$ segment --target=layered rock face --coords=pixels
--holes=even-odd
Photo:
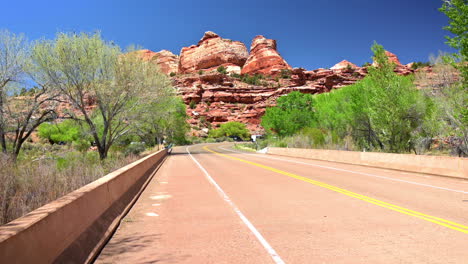
[[[153,60],[160,68],[163,73],[168,74],[173,73],[177,74],[178,72],[179,58],[180,57],[167,50],[162,50],[158,52],[157,52],[153,59]]]
[[[259,35],[254,38],[251,45],[250,51],[250,55],[247,60],[241,72],[243,74],[248,74],[252,75],[257,73],[267,75],[275,75],[279,73],[284,69],[291,70],[291,68],[287,62],[283,59],[277,51],[276,41],[271,39],[267,39],[263,36]]]
[[[187,106],[187,113],[190,117],[189,122],[193,129],[193,136],[205,136],[203,129],[210,126],[215,127],[225,122],[234,121],[245,123],[250,131],[255,134],[263,134],[263,129],[260,124],[263,115],[267,107],[275,106],[277,98],[293,91],[313,94],[326,92],[354,83],[365,76],[367,72],[366,68],[350,69],[346,68],[337,70],[320,69],[312,71],[298,68],[291,71],[291,77],[287,79],[272,80],[265,80],[262,86],[246,84],[238,78],[234,78],[228,75],[217,73],[209,73],[202,75],[194,75],[178,76],[174,78],[174,84]],[[188,106],[195,104],[193,110]]]
[[[154,52],[150,50],[144,49],[146,50],[139,50],[135,52],[143,59],[147,61],[151,61],[158,65],[160,69],[163,73],[168,75],[171,73],[178,73],[179,57],[171,52],[167,50],[162,50],[158,52]]]
[[[229,72],[230,71],[239,72],[241,67],[243,66],[246,61],[248,56],[248,52],[246,47],[243,43],[222,38],[215,33],[210,31],[207,31],[197,45],[182,48],[180,56],[179,73],[189,73],[196,72],[200,70],[204,70],[208,71],[216,68],[220,66],[225,66]]]

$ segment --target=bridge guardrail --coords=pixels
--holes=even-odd
[[[167,148],[140,159],[54,201],[39,208],[5,225],[0,227],[0,263],[91,263],[117,227],[121,219],[131,207],[167,154]]]

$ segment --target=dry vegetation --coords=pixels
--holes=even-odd
[[[72,151],[70,152],[63,152],[58,155],[41,155],[37,158],[19,161],[15,164],[5,155],[0,153],[0,224],[4,224],[21,216],[41,206],[62,196],[87,184],[105,175],[136,160],[138,157],[133,155],[127,156],[120,154],[112,154],[104,161],[100,161],[98,153],[94,152],[82,153]],[[38,151],[47,151],[48,147],[43,146],[44,149]]]

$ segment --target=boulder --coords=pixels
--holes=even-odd
[[[228,71],[238,72],[241,66],[243,66],[247,59],[248,53],[246,46],[240,42],[222,38],[214,32],[207,31],[197,45],[182,48],[180,56],[179,67],[179,73],[188,73],[197,72],[200,70],[208,70],[215,69],[220,66],[224,66],[228,68]]]
[[[257,73],[265,75],[275,75],[281,72],[282,69],[291,70],[291,66],[284,60],[278,52],[277,49],[276,41],[271,39],[267,39],[263,36],[259,35],[254,38],[251,45],[250,51],[250,55],[247,60],[241,72],[243,74],[248,74],[252,75]]]

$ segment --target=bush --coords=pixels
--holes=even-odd
[[[241,79],[242,77],[243,76],[234,72],[231,72],[230,75],[231,77]]]
[[[415,69],[426,67],[432,65],[428,62],[414,62],[411,67],[413,70],[417,70]]]
[[[229,122],[222,124],[221,124],[220,128],[212,130],[209,133],[209,137],[213,138],[234,137],[238,137],[244,140],[249,140],[250,138],[250,133],[245,124],[239,122],[231,121],[233,122]]]
[[[131,154],[136,155],[138,155],[144,151],[145,151],[146,147],[145,143],[141,142],[132,142],[131,144],[126,147],[124,152],[125,156],[127,156]]]
[[[86,140],[81,139],[72,143],[72,147],[78,151],[83,152],[87,151],[90,147],[91,146],[90,142]]]
[[[246,74],[241,76],[241,81],[249,84],[256,85],[261,85],[263,84],[262,81],[265,77],[263,75],[259,74],[251,75]]]
[[[224,66],[220,66],[217,68],[217,72],[224,74],[227,74],[227,70]]]
[[[190,109],[195,109],[196,107],[196,102],[192,100],[193,101],[190,101],[189,105]]]
[[[217,141],[213,138],[207,138],[205,141],[205,143],[216,143]]]
[[[203,75],[204,71],[203,70],[199,70],[198,73],[199,75]]]
[[[291,70],[287,69],[281,69],[280,76],[283,79],[290,79],[291,77]]]
[[[175,72],[171,72],[170,75],[170,77],[172,77],[176,76],[176,73]]]
[[[81,129],[79,125],[75,122],[71,120],[66,120],[58,124],[48,123],[42,123],[38,128],[38,135],[40,138],[48,140],[52,144],[62,142],[70,143],[77,140],[82,137]]]

